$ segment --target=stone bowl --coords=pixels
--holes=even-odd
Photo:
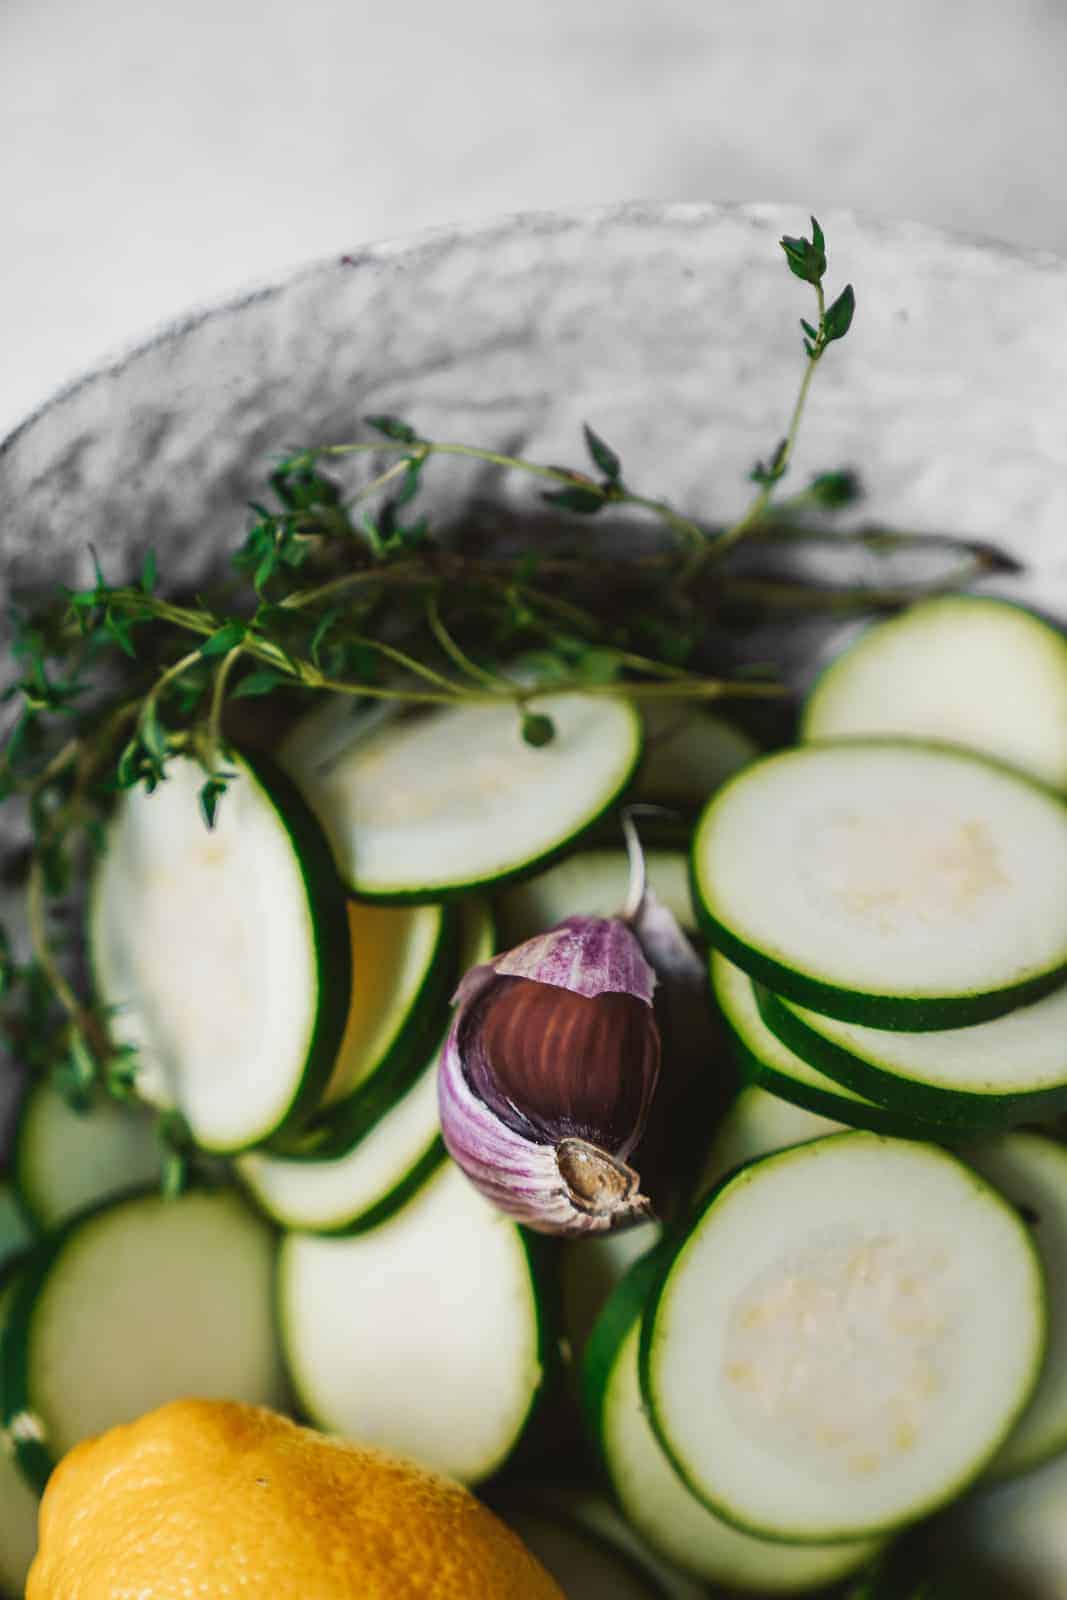
[[[807,218],[774,205],[634,205],[581,213],[521,215],[359,249],[285,276],[221,305],[189,314],[56,396],[0,444],[0,618],[11,598],[58,583],[90,583],[93,550],[111,582],[132,579],[153,546],[165,587],[188,591],[223,570],[274,458],[296,447],[358,438],[365,415],[387,411],[412,419],[423,433],[581,466],[581,423],[589,421],[621,453],[630,484],[714,524],[736,516],[753,490],[747,475],[782,435],[803,366],[799,318],[812,315],[812,292],[787,272],[777,237],[806,230]],[[844,464],[858,470],[868,491],[861,517],[904,529],[988,540],[1014,556],[1023,570],[985,585],[1067,618],[1067,262],[921,226],[826,214],[831,294],[851,280],[859,302],[852,333],[829,351],[817,374],[789,482]],[[506,514],[538,508],[537,484],[439,458],[426,470],[436,516],[491,528]],[[740,653],[774,660],[799,683],[833,644],[837,629],[797,617],[747,635]],[[877,581],[877,557],[851,557],[852,580]],[[0,816],[0,854],[18,843],[17,818]],[[627,551],[638,537],[628,523],[607,531]],[[583,537],[600,537],[600,521],[582,524]]]
[[[582,464],[581,423],[588,420],[620,451],[633,484],[713,523],[736,515],[752,490],[746,475],[782,434],[802,367],[798,317],[811,315],[811,291],[788,274],[776,238],[808,226],[794,211],[772,205],[636,205],[583,213],[523,215],[361,249],[286,276],[220,306],[192,313],[58,395],[0,445],[0,598],[46,583],[87,581],[92,545],[113,582],[134,573],[150,545],[168,585],[194,585],[222,562],[245,526],[244,503],[260,491],[272,458],[296,446],[356,438],[368,412],[409,416],[426,435],[476,442],[550,461]],[[829,351],[816,378],[790,481],[846,463],[860,471],[868,493],[862,516],[898,527],[991,540],[1017,557],[1026,571],[997,587],[1057,614],[1067,613],[1067,261],[911,225],[836,213],[822,218],[830,249],[829,292],[853,282],[859,307],[850,337]],[[483,471],[432,463],[437,501],[455,515],[530,498],[530,487]]]

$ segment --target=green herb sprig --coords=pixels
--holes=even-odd
[[[540,463],[481,447],[426,438],[408,421],[383,414],[365,419],[373,438],[301,449],[277,463],[233,561],[235,580],[223,602],[169,595],[151,551],[134,579],[112,583],[95,562],[93,582],[12,617],[15,677],[3,695],[12,715],[0,755],[0,798],[24,807],[31,839],[24,871],[31,955],[19,963],[0,929],[0,1030],[14,1056],[34,1070],[51,1072],[75,1101],[96,1084],[121,1097],[131,1093],[136,1063],[112,1042],[108,1019],[84,996],[60,917],[104,841],[104,821],[117,791],[164,782],[171,757],[191,754],[204,770],[199,802],[205,826],[214,827],[231,778],[228,742],[263,700],[274,723],[325,693],[412,707],[511,703],[519,736],[537,748],[552,742],[552,698],[567,694],[622,696],[641,702],[776,698],[779,683],[753,675],[707,676],[694,661],[707,618],[772,615],[788,609],[859,609],[909,600],[915,589],[820,588],[739,574],[728,557],[743,540],[826,540],[826,528],[803,520],[855,504],[861,491],[851,471],[822,472],[788,498],[775,497],[788,470],[816,370],[831,346],[849,333],[856,304],[851,285],[826,303],[826,237],[813,217],[811,238],[782,238],[788,270],[815,290],[815,322],[802,320],[805,366],[783,437],[751,474],[755,493],[735,523],[719,529],[631,487],[618,452],[589,425],[584,430],[587,470]],[[553,532],[516,556],[488,555],[460,529],[439,532],[419,505],[429,464],[441,456],[493,467],[539,481]],[[627,561],[579,536],[582,522],[611,510],[650,517],[663,533],[659,549]],[[942,540],[954,560],[939,588],[963,584],[1001,561],[987,546]],[[906,532],[862,529],[833,538],[886,552],[931,542]],[[372,462],[371,476],[347,497],[328,469],[364,457]],[[168,1183],[177,1185],[187,1151],[171,1120],[161,1130],[171,1154]]]

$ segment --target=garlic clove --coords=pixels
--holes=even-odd
[[[659,1034],[651,1004],[657,978],[630,926],[621,918],[570,917],[546,935],[540,935],[467,973],[456,994],[457,1012],[442,1058],[438,1081],[442,1131],[449,1152],[476,1186],[504,1211],[538,1231],[556,1233],[603,1231],[643,1219],[651,1209],[635,1173],[624,1162],[642,1134],[659,1075]]]
[[[459,1044],[471,1088],[507,1125],[538,1142],[557,1144],[565,1138],[584,1140],[622,1158],[629,1154],[643,1131],[659,1071],[659,1032],[650,1007],[632,995],[610,991],[593,998],[530,979],[503,976],[490,986],[468,1012]]]

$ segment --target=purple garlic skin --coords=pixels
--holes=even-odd
[[[467,973],[456,992],[456,1014],[442,1056],[438,1084],[442,1132],[448,1152],[480,1191],[499,1208],[534,1230],[557,1234],[603,1232],[644,1219],[651,1207],[626,1159],[641,1137],[659,1076],[660,1040],[651,1005],[656,978],[632,929],[620,918],[573,917]]]

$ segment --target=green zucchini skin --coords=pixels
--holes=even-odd
[[[716,960],[713,955],[710,964],[712,992],[719,1006],[727,1039],[743,1081],[755,1084],[802,1108],[852,1127],[892,1136],[918,1138],[932,1142],[945,1142],[954,1136],[954,1128],[882,1104],[866,1096],[862,1090],[853,1091],[864,1097],[857,1099],[835,1093],[833,1075],[820,1073],[827,1081],[825,1087],[789,1075],[767,1054],[761,1053],[759,1040],[748,1037],[733,1017],[717,990],[715,974]],[[758,1008],[760,985],[752,984]]]
[[[367,1232],[391,1218],[421,1187],[436,1171],[446,1157],[443,1141],[438,1137],[390,1191],[358,1217],[341,1227],[321,1230],[325,1236],[345,1237]]]
[[[956,1137],[1002,1131],[1022,1121],[1051,1115],[1067,1107],[1067,1083],[1035,1091],[987,1095],[964,1090],[950,1090],[892,1073],[815,1031],[775,994],[757,984],[755,990],[761,1014],[768,1026],[786,1045],[817,1069],[864,1096],[875,1097],[902,1116],[940,1125]]]
[[[1048,972],[990,994],[961,995],[950,1000],[869,994],[837,988],[778,962],[740,940],[707,910],[700,898],[698,877],[692,872],[692,889],[699,925],[708,942],[765,987],[805,1007],[853,1023],[906,1032],[939,1031],[993,1020],[1020,1006],[1042,998],[1067,981],[1067,962]]]
[[[746,781],[752,769],[742,769],[710,799],[694,830],[690,851],[691,895],[699,927],[709,943],[768,989],[807,1008],[842,1020],[879,1028],[909,1032],[937,1031],[990,1021],[1053,991],[1067,980],[1067,960],[1016,983],[994,990],[933,997],[864,991],[832,984],[778,960],[740,938],[714,914],[707,903],[700,868],[701,835],[713,807],[736,785]],[[832,744],[797,746],[767,757],[765,761],[787,758],[798,751],[892,748],[939,751],[996,769],[1059,805],[1067,821],[1067,799],[1031,777],[993,758],[934,741],[869,738]]]
[[[271,1128],[236,1145],[212,1148],[211,1154],[233,1155],[287,1135],[300,1128],[315,1109],[330,1078],[344,1034],[351,999],[352,965],[345,890],[337,875],[333,855],[320,824],[294,783],[268,756],[230,750],[226,756],[235,766],[244,767],[252,782],[262,791],[287,837],[301,877],[308,903],[318,1003],[306,1051],[303,1071],[285,1111]],[[108,1004],[94,959],[95,900],[99,878],[93,877],[87,898],[85,933],[93,992],[102,1006]]]
[[[692,1494],[722,1520],[771,1544],[809,1542],[796,1532],[789,1535],[751,1527],[732,1513],[730,1507],[711,1500],[672,1445],[656,1408],[652,1371],[657,1315],[675,1268],[711,1208],[728,1188],[755,1168],[805,1155],[817,1144],[828,1145],[870,1139],[869,1133],[850,1131],[755,1158],[726,1173],[697,1200],[689,1214],[655,1252],[659,1271],[651,1273],[642,1314],[639,1351],[639,1379],[643,1404],[651,1426],[668,1460]],[[867,1533],[823,1531],[811,1543],[846,1543],[870,1537],[883,1538],[916,1526],[926,1515],[951,1505],[981,1478],[984,1466],[980,1465],[925,1511],[872,1528]],[[992,1185],[972,1171],[958,1153],[928,1143],[930,1152],[966,1171],[976,1184],[1014,1215],[1014,1208]],[[1048,1332],[1047,1322],[1041,1332],[1031,1386],[1001,1436],[1003,1445],[1031,1399],[1047,1348]],[[1047,1304],[1044,1274],[1021,1217],[1014,1218],[1034,1265],[1043,1307]]]
[[[562,1388],[561,1327],[558,1251],[553,1248],[555,1242],[520,1227],[509,1219],[498,1217],[500,1225],[514,1230],[516,1245],[521,1252],[524,1274],[524,1301],[530,1316],[537,1375],[525,1399],[525,1409],[498,1456],[483,1464],[477,1474],[465,1480],[472,1487],[539,1458],[556,1441],[553,1428],[541,1425],[554,1423],[555,1415],[551,1402]],[[294,1414],[311,1426],[336,1430],[336,1424],[321,1413],[301,1377],[300,1363],[294,1360],[287,1330],[291,1289],[288,1282],[290,1247],[306,1235],[284,1230],[276,1263],[274,1286],[275,1323],[279,1329],[291,1382]],[[421,1198],[428,1182],[450,1181],[451,1160],[446,1156],[433,1160],[431,1167],[386,1215],[379,1217],[376,1226],[399,1220],[407,1203]],[[368,1226],[313,1236],[324,1244],[372,1232]],[[428,1308],[424,1335],[427,1362],[432,1363],[434,1344],[432,1313]],[[477,1318],[478,1306],[471,1305],[471,1318]],[[440,1373],[441,1384],[447,1385],[447,1372]],[[454,1174],[463,1184],[467,1181],[454,1169]]]
[[[319,1001],[303,1077],[285,1115],[272,1131],[272,1137],[280,1137],[292,1129],[301,1126],[315,1109],[331,1075],[345,1031],[351,1001],[352,963],[345,891],[337,875],[332,853],[322,828],[296,785],[281,768],[258,752],[254,756],[240,755],[273,804],[292,844],[306,891],[311,912]]]
[[[461,873],[428,883],[415,880],[393,885],[362,881],[357,866],[343,861],[338,853],[339,871],[354,899],[370,904],[392,906],[450,903],[473,893],[497,889],[540,872],[572,850],[600,828],[632,786],[641,765],[644,746],[644,732],[641,718],[634,704],[625,701],[627,734],[620,742],[618,770],[610,776],[610,788],[606,786],[590,801],[591,810],[567,825],[562,835],[502,869]],[[292,767],[297,783],[301,777],[295,762]]]
[[[28,1254],[19,1274],[10,1313],[0,1335],[0,1408],[2,1425],[13,1446],[14,1456],[24,1478],[37,1493],[42,1493],[57,1462],[42,1432],[39,1437],[33,1426],[44,1427],[34,1410],[30,1394],[30,1364],[33,1315],[38,1296],[55,1265],[86,1224],[133,1201],[159,1198],[159,1187],[138,1185],[107,1196],[83,1210],[45,1238]],[[241,1193],[234,1185],[198,1181],[183,1192],[211,1194]],[[278,1229],[256,1212],[263,1228],[277,1237]],[[20,1419],[29,1419],[28,1428]]]
[[[29,1329],[33,1306],[52,1264],[58,1257],[71,1231],[70,1225],[38,1244],[25,1261],[14,1292],[9,1314],[0,1335],[0,1405],[5,1433],[10,1442],[14,1459],[25,1481],[37,1494],[42,1494],[56,1463],[43,1438],[34,1431],[35,1417],[28,1397]],[[128,1198],[145,1191],[133,1189],[122,1198]]]
[[[459,905],[445,906],[435,947],[419,990],[385,1056],[368,1078],[343,1098],[315,1109],[304,1121],[295,1136],[275,1135],[267,1144],[269,1151],[293,1161],[329,1159],[345,1154],[361,1141],[414,1083],[447,1025],[450,999],[459,977],[458,964]]]
[[[955,593],[920,600],[891,618],[872,621],[821,669],[808,690],[799,718],[798,741],[810,743],[889,735],[916,738],[943,738],[1010,766],[1054,788],[1067,789],[1067,637],[1062,622],[1012,600],[994,596]],[[926,691],[939,663],[948,662],[956,694],[960,693],[963,659],[973,668],[975,636],[980,630],[987,661],[1008,660],[1012,692],[1002,698],[1008,705],[1023,695],[1039,710],[1037,720],[1027,719],[1028,738],[1021,743],[1003,702],[991,716],[980,685],[968,672],[968,717],[962,728],[940,684],[933,682],[934,717]],[[886,716],[883,684],[888,680],[892,716]],[[1045,722],[1045,737],[1035,739],[1040,723]],[[959,656],[961,626],[964,631],[963,657]],[[906,691],[902,694],[901,670],[906,671]],[[865,715],[874,690],[874,712]]]
[[[593,815],[545,851],[500,874],[461,880],[446,884],[402,890],[371,890],[355,882],[348,883],[349,892],[354,899],[370,904],[393,906],[432,904],[452,904],[478,893],[493,893],[542,872],[610,826],[610,837],[617,838],[618,830],[611,822],[616,809],[627,794],[640,764],[640,745],[638,741],[630,767],[616,789]]]
[[[606,1394],[619,1346],[650,1300],[654,1289],[669,1267],[677,1247],[677,1241],[672,1237],[662,1240],[631,1266],[603,1306],[588,1340],[583,1361],[580,1399],[587,1434],[605,1471],[607,1466],[603,1445],[603,1411]]]
[[[10,1290],[13,1295],[19,1276],[28,1263],[32,1251],[31,1247],[4,1259],[0,1266],[0,1297]],[[24,1489],[34,1496],[39,1491],[23,1471],[14,1452],[10,1458],[8,1470],[17,1476],[13,1488]],[[21,1583],[17,1591],[0,1580],[0,1600],[23,1600]],[[2,1362],[2,1347],[3,1331],[10,1317],[6,1317],[0,1324],[0,1362]],[[0,1373],[0,1416],[4,1415],[2,1377]],[[36,1517],[31,1500],[27,1506],[27,1517],[32,1516],[35,1524]],[[0,1566],[5,1564],[0,1559]]]

